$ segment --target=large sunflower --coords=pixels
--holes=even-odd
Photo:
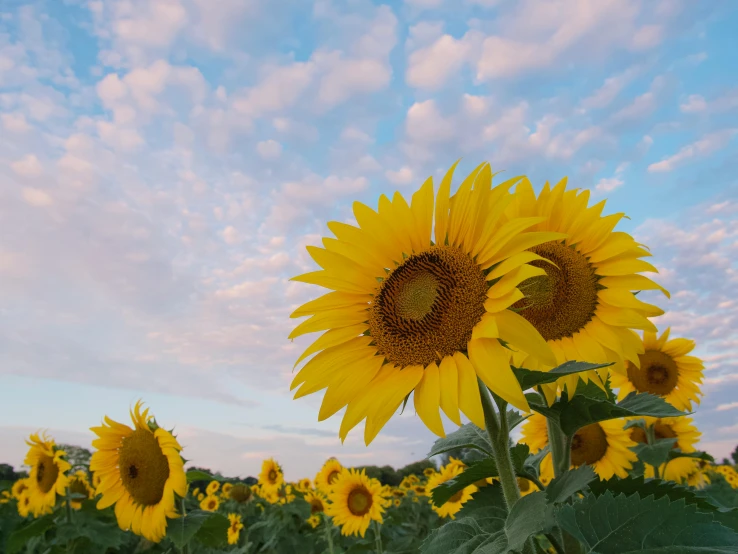
[[[632,463],[637,460],[637,455],[630,449],[637,444],[629,437],[629,431],[623,430],[623,419],[614,419],[591,424],[581,428],[573,435],[570,453],[571,467],[577,467],[583,464],[591,465],[601,480],[607,480],[615,475],[625,479],[628,470],[632,468]],[[548,435],[545,417],[536,412],[525,421],[520,442],[528,445],[532,453],[536,453],[548,444]],[[553,476],[553,467],[551,461],[551,453],[547,453],[541,462],[540,472],[542,484],[547,484]]]
[[[37,517],[52,510],[56,503],[57,495],[61,496],[65,495],[68,482],[67,471],[72,467],[64,458],[65,452],[57,448],[53,439],[44,434],[42,438],[37,434],[32,434],[26,444],[30,447],[23,464],[31,467],[30,473],[27,483],[28,487],[27,492],[30,503],[30,511]]]
[[[530,229],[539,232],[556,232],[565,234],[565,240],[557,239],[531,246],[530,251],[543,258],[530,263],[546,273],[522,282],[519,288],[526,295],[512,306],[537,329],[553,350],[557,365],[570,360],[596,362],[614,362],[614,371],[625,372],[624,361],[628,360],[638,368],[644,347],[632,328],[655,332],[656,328],[647,318],[664,314],[663,310],[637,299],[633,292],[646,289],[658,289],[668,296],[665,289],[640,273],[657,271],[653,265],[641,259],[651,255],[627,233],[612,231],[624,214],[601,215],[605,201],[588,207],[589,191],[567,190],[565,178],[552,189],[547,182],[537,197],[529,181],[525,180],[517,186],[508,214],[512,218],[544,218]],[[515,364],[535,369],[551,369],[546,361],[521,350],[514,357]],[[607,368],[598,373],[574,374],[559,381],[573,394],[579,378],[592,378],[601,385],[600,379],[606,376]],[[544,386],[548,400],[553,401],[558,384]]]
[[[449,517],[455,520],[455,515],[479,488],[474,485],[470,485],[454,494],[447,502],[440,506],[431,503],[432,508],[440,517]],[[464,471],[463,467],[456,464],[449,463],[428,479],[427,488],[429,495],[432,494],[433,489],[445,482],[458,476]]]
[[[366,419],[364,438],[368,445],[413,390],[417,415],[435,434],[444,435],[439,406],[454,424],[461,425],[460,411],[481,428],[484,424],[477,376],[495,393],[519,409],[528,410],[527,401],[509,365],[509,353],[500,340],[552,368],[557,359],[533,326],[510,307],[524,297],[517,285],[533,277],[546,275],[544,269],[529,264],[543,258],[527,249],[567,237],[560,232],[526,232],[543,221],[543,217],[509,217],[503,213],[513,199],[508,190],[522,178],[512,179],[492,188],[491,167],[485,163],[476,168],[450,197],[451,180],[455,166],[446,174],[434,199],[432,178],[427,180],[408,203],[400,194],[380,197],[377,212],[357,201],[353,207],[358,227],[334,221],[327,225],[336,238],[323,238],[324,248],[308,246],[308,252],[322,269],[293,278],[298,281],[319,285],[333,291],[294,310],[292,317],[311,316],[292,331],[290,339],[312,332],[325,331],[299,358],[297,363],[314,354],[291,383],[297,398],[326,389],[318,419],[322,421],[347,406],[339,432],[342,441],[350,430]]]
[[[284,482],[284,478],[282,470],[279,464],[275,460],[270,458],[263,461],[261,472],[259,475],[259,483],[262,488],[268,491],[276,491]]]
[[[647,426],[653,427],[655,439],[677,439],[673,447],[687,453],[695,452],[695,447],[701,435],[690,417],[679,416],[667,418],[653,418],[649,417],[639,418],[645,420]],[[682,483],[695,471],[695,459],[686,457],[679,457],[671,460],[660,467],[660,474],[664,479]],[[647,443],[646,433],[641,427],[635,426],[628,429],[631,439],[637,443]],[[654,477],[655,473],[653,466],[645,464],[644,476],[649,477]]]
[[[101,478],[97,491],[103,497],[96,503],[99,510],[115,504],[115,513],[120,528],[125,531],[129,529],[153,542],[158,542],[166,535],[167,519],[177,517],[175,495],[184,498],[188,492],[183,458],[179,455],[182,448],[173,435],[156,424],[148,409],[141,412],[142,404],[139,400],[130,414],[134,428],[106,417],[103,425],[90,429],[99,437],[91,443],[98,450],[92,454],[90,469]]]
[[[640,368],[629,361],[626,365],[626,374],[612,373],[612,387],[619,388],[618,397],[619,401],[633,391],[651,393],[662,397],[679,410],[690,411],[693,403],[699,403],[701,394],[699,387],[702,381],[703,363],[699,358],[688,355],[695,347],[694,341],[681,338],[669,340],[670,329],[668,328],[659,338],[654,332],[644,332],[643,341],[644,352],[639,354]]]
[[[334,458],[329,458],[324,464],[315,477],[315,485],[316,489],[324,492],[325,493],[329,492],[334,483],[344,469],[341,463]]]
[[[343,471],[335,482],[328,496],[330,502],[325,508],[326,515],[333,517],[334,525],[340,526],[342,535],[355,535],[360,534],[363,538],[372,520],[382,523],[382,514],[387,503],[382,494],[382,485],[378,480],[367,477],[363,470],[359,471],[348,469]]]

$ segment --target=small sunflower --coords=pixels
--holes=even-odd
[[[303,478],[298,481],[295,487],[299,492],[306,493],[312,489],[312,481],[308,478]]]
[[[333,221],[327,225],[336,238],[323,238],[324,248],[308,246],[308,252],[322,269],[292,279],[324,287],[332,291],[298,308],[290,317],[311,316],[292,331],[290,339],[314,332],[325,331],[297,360],[297,364],[313,354],[291,383],[297,398],[326,389],[319,415],[321,422],[347,406],[338,434],[344,441],[349,431],[365,420],[364,441],[369,444],[413,390],[416,413],[433,433],[445,437],[440,408],[455,425],[461,425],[460,411],[481,428],[485,427],[477,378],[510,404],[527,411],[529,405],[511,368],[509,352],[501,340],[552,368],[557,363],[552,351],[533,326],[511,307],[525,297],[517,285],[546,272],[528,263],[544,258],[527,249],[568,237],[560,232],[527,232],[545,219],[541,217],[509,217],[504,211],[514,199],[508,190],[523,178],[517,177],[493,187],[491,167],[483,162],[462,183],[453,197],[450,190],[455,164],[442,180],[436,196],[429,178],[408,202],[397,192],[391,200],[382,194],[376,211],[356,201],[353,206],[358,227]]]
[[[651,255],[627,233],[612,231],[624,214],[601,215],[605,201],[589,206],[589,190],[566,190],[566,178],[552,188],[546,182],[540,194],[536,195],[530,182],[526,179],[517,186],[507,214],[512,218],[543,218],[531,231],[564,233],[565,238],[552,240],[532,246],[529,251],[540,257],[530,264],[544,271],[544,275],[533,276],[520,284],[520,289],[525,296],[512,305],[545,338],[555,355],[557,364],[572,360],[595,362],[614,362],[613,370],[625,373],[624,361],[628,360],[638,368],[644,348],[633,329],[655,332],[656,328],[647,318],[664,314],[663,310],[639,300],[632,291],[658,289],[668,296],[665,289],[640,273],[657,271],[653,265],[641,259]],[[601,387],[609,369],[605,368],[596,373],[573,374],[543,387],[549,402],[554,400],[558,386],[565,386],[573,394],[579,379],[592,379]],[[514,354],[514,365],[541,370],[551,369],[550,365],[524,351]]]
[[[205,494],[204,493],[199,493],[196,498],[198,502],[203,500],[205,498]]]
[[[666,418],[654,418],[650,417],[638,418],[645,420],[647,426],[653,427],[655,439],[677,439],[673,447],[687,453],[695,452],[695,446],[699,439],[701,434],[694,424],[692,418],[683,416]],[[696,461],[692,458],[680,457],[671,460],[660,467],[660,474],[662,478],[680,483],[684,482],[690,474],[694,472]],[[646,433],[643,428],[635,426],[628,429],[631,439],[637,443],[647,443]],[[644,477],[655,477],[655,472],[653,466],[645,464]]]
[[[364,537],[371,521],[383,522],[382,515],[386,501],[381,495],[382,485],[375,479],[371,479],[362,471],[347,469],[342,472],[334,483],[328,497],[330,501],[325,511],[326,515],[332,516],[334,525],[341,527],[341,534],[346,536],[353,535],[360,535]]]
[[[338,460],[331,458],[325,462],[321,469],[315,477],[315,483],[316,489],[320,490],[326,493],[328,493],[333,485],[340,475],[344,468]]]
[[[280,498],[278,494],[278,490],[273,488],[260,487],[258,494],[261,498],[265,500],[271,504],[276,504],[280,502]]]
[[[230,498],[230,494],[232,490],[233,486],[233,484],[229,483],[224,483],[222,487],[222,495],[224,499]]]
[[[115,513],[120,528],[125,531],[130,530],[152,542],[159,542],[166,534],[167,518],[177,518],[176,496],[183,498],[187,495],[187,485],[183,459],[180,454],[182,448],[173,435],[159,426],[147,409],[141,412],[142,404],[139,400],[130,414],[134,428],[105,417],[105,424],[90,429],[99,437],[91,443],[98,450],[92,454],[90,469],[100,476],[101,481],[97,491],[102,497],[97,504],[99,510],[115,505]]]
[[[197,497],[200,493],[200,489],[196,487],[192,491],[192,495],[193,497]]]
[[[400,488],[393,489],[391,492],[392,496],[396,498],[404,498],[406,495],[406,490],[409,490],[409,487],[405,488],[399,487]]]
[[[20,499],[21,494],[28,490],[29,488],[28,478],[18,480],[13,484],[11,489],[13,498]]]
[[[401,499],[397,498],[396,497],[393,501],[393,505],[396,507],[398,507],[401,505],[402,501]]]
[[[243,503],[248,502],[252,498],[253,492],[250,486],[240,483],[236,483],[230,490],[229,497],[239,503]]]
[[[455,515],[479,488],[474,485],[470,485],[454,494],[446,503],[439,507],[431,504],[432,509],[441,517],[449,517],[455,520]],[[458,476],[463,472],[463,468],[456,464],[449,463],[445,466],[437,473],[428,479],[427,488],[430,492],[439,485]]]
[[[436,473],[436,470],[433,468],[425,468],[423,471],[423,472],[426,477],[430,477]]]
[[[242,522],[242,516],[234,513],[229,513],[228,517],[230,525],[227,532],[227,539],[229,545],[233,545],[237,544],[239,539],[241,530],[245,527]]]
[[[101,482],[100,474],[93,472],[92,471],[92,475],[91,480],[92,486],[95,491],[95,494],[98,494],[97,490]]]
[[[217,481],[213,480],[207,485],[206,490],[205,492],[207,496],[211,496],[215,494],[220,488],[220,483]]]
[[[702,393],[699,387],[702,381],[703,363],[699,358],[688,355],[695,347],[694,341],[681,338],[669,340],[670,329],[668,327],[659,338],[654,332],[644,332],[643,341],[644,352],[639,355],[639,367],[630,362],[626,364],[626,374],[612,373],[612,388],[619,388],[618,399],[621,400],[631,392],[646,392],[660,396],[679,410],[691,411],[693,403],[699,404]]]
[[[220,505],[220,501],[218,497],[214,495],[207,495],[200,503],[200,508],[205,511],[217,511]]]
[[[11,491],[5,490],[1,491],[0,492],[0,504],[4,504],[9,503],[12,498],[13,498],[12,495]]]
[[[53,509],[56,503],[57,496],[65,496],[68,483],[67,471],[72,467],[64,458],[65,452],[57,448],[53,439],[45,435],[41,437],[37,434],[32,434],[26,444],[30,447],[25,459],[24,464],[31,467],[30,475],[27,481],[28,488],[27,492],[30,500],[30,510],[36,517]]]
[[[468,466],[463,461],[452,456],[451,457],[450,455],[448,464],[451,465],[461,468],[462,470],[466,468]]]
[[[286,504],[295,500],[295,496],[292,492],[292,485],[285,485],[277,489],[276,493],[278,500],[278,504]]]
[[[413,493],[417,496],[427,496],[427,488],[425,485],[417,484],[412,487]]]
[[[317,514],[315,513],[325,512],[326,498],[321,492],[317,491],[311,491],[306,494],[304,498],[306,502],[310,505],[311,514]]]
[[[19,514],[23,519],[31,515],[31,502],[30,497],[27,490],[19,496],[17,500],[17,509]]]
[[[259,476],[259,485],[264,489],[277,490],[284,482],[284,476],[280,465],[275,460],[270,458],[263,461],[261,472]]]
[[[715,468],[714,471],[719,474],[723,476],[728,483],[733,488],[738,488],[738,473],[732,466],[726,465],[720,465]]]
[[[89,483],[87,474],[84,470],[79,470],[70,477],[68,487],[69,493],[72,493],[85,496],[85,500],[94,496],[94,492]],[[77,498],[70,501],[71,506],[76,510],[82,509],[82,499]]]
[[[637,460],[637,456],[631,449],[636,443],[629,437],[629,431],[623,430],[623,419],[612,419],[588,425],[578,430],[572,438],[570,455],[572,468],[585,464],[591,465],[601,480],[607,480],[616,475],[622,478],[627,477],[627,471],[632,468],[632,463]],[[520,442],[528,445],[532,453],[536,453],[548,444],[548,435],[545,416],[535,413],[525,421]],[[540,471],[542,484],[546,484],[553,478],[553,469],[550,452],[541,461]]]
[[[317,514],[312,514],[312,515],[308,517],[306,521],[313,529],[317,528],[320,524],[321,523],[321,519],[319,515]]]

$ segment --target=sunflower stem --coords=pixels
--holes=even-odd
[[[334,554],[334,550],[331,531],[329,519],[326,516],[324,519],[324,532],[328,546],[329,554]]]
[[[569,469],[570,463],[571,438],[564,434],[560,427],[554,420],[547,418],[547,428],[552,459],[552,464],[555,478],[559,476]]]
[[[379,522],[375,520],[375,526],[374,530],[375,534],[376,552],[378,554],[383,554],[382,542],[381,537],[381,526]]]
[[[70,495],[71,491],[69,486],[67,486],[66,491],[66,496],[65,500],[66,508],[66,520],[67,524],[72,525],[72,515]]]
[[[485,421],[486,428],[492,447],[493,454],[497,467],[507,507],[509,511],[520,497],[520,493],[511,458],[508,444],[509,440],[509,432],[507,426],[501,427],[492,399],[490,392],[485,384],[478,377],[478,383]]]
[[[180,506],[182,526],[184,530],[186,513],[185,501],[184,497],[180,499]],[[186,542],[181,549],[181,554],[189,554],[189,547]]]

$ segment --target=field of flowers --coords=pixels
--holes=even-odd
[[[394,486],[330,458],[315,477],[288,484],[278,461],[265,459],[256,485],[216,478],[198,469],[187,470],[181,444],[139,402],[131,410],[131,424],[105,419],[95,428],[90,463],[72,465],[66,452],[45,434],[28,437],[27,477],[0,484],[0,548],[9,554],[177,552],[351,553],[504,554],[508,553],[605,554],[725,554],[738,552],[738,473],[733,465],[717,462],[699,446],[700,433],[690,416],[700,402],[703,364],[693,353],[695,342],[658,329],[652,320],[665,312],[640,293],[669,292],[642,273],[655,271],[648,249],[615,227],[624,214],[602,215],[604,201],[590,206],[589,192],[546,183],[538,195],[524,176],[493,186],[490,165],[481,164],[451,193],[452,166],[435,194],[431,178],[407,202],[400,194],[380,197],[378,211],[355,202],[356,226],[332,221],[322,247],[307,247],[320,269],[293,279],[331,291],[295,309],[292,318],[306,317],[288,338],[322,332],[294,364],[304,363],[292,382],[296,398],[325,390],[319,416],[321,421],[343,410],[340,439],[362,422],[367,446],[394,415],[411,401],[420,420],[438,436],[427,457],[443,463],[409,475]],[[522,436],[516,445],[510,435],[519,425]],[[441,412],[455,425],[447,434]]]

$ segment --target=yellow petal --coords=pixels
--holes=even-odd
[[[351,325],[346,327],[330,329],[323,334],[307,348],[294,364],[293,369],[303,360],[313,353],[342,344],[353,338],[360,336],[367,328],[366,324]]]
[[[314,314],[323,311],[332,310],[338,308],[349,308],[353,306],[363,305],[367,306],[371,300],[371,295],[367,294],[353,294],[335,291],[323,295],[318,298],[304,304],[290,315],[290,318],[296,318]]]
[[[340,381],[329,386],[323,399],[319,413],[318,421],[322,421],[332,416],[350,402],[372,381],[379,371],[383,363],[383,357],[374,355],[371,359],[362,359],[342,368],[342,377]]]
[[[650,263],[638,258],[630,258],[621,260],[608,260],[597,265],[596,270],[597,275],[606,276],[620,276],[634,274],[641,272],[651,272],[658,273],[658,270]]]
[[[463,353],[457,352],[452,356],[458,371],[459,387],[459,408],[470,421],[482,429],[486,429],[483,409],[482,407],[477,377],[474,367],[466,356]]]
[[[567,235],[563,233],[545,232],[529,232],[518,234],[505,243],[501,248],[489,256],[485,257],[480,254],[478,261],[479,267],[489,267],[501,261],[514,254],[528,249],[543,243],[555,240],[563,240]]]
[[[487,298],[484,303],[485,310],[489,313],[496,313],[505,310],[520,300],[521,300],[526,296],[518,288],[514,288],[512,291],[498,298]],[[497,337],[498,335],[493,335]]]
[[[357,305],[344,308],[339,308],[329,311],[317,313],[301,323],[289,334],[288,339],[293,339],[304,334],[335,328],[344,327],[366,322],[368,318],[367,306],[361,305]]]
[[[458,400],[459,380],[458,372],[455,361],[452,356],[445,356],[441,362],[439,367],[440,387],[440,406],[451,421],[458,425],[461,425]]]
[[[516,378],[509,364],[510,355],[497,339],[472,339],[468,346],[469,358],[478,376],[490,390],[518,409],[528,412],[530,408],[519,383]]]
[[[446,242],[446,237],[448,232],[450,199],[450,187],[454,171],[460,160],[459,158],[451,167],[444,177],[440,185],[436,201],[435,212],[435,244],[443,246]]]
[[[337,291],[362,294],[371,293],[375,290],[378,284],[377,280],[369,286],[366,286],[367,281],[363,287],[359,283],[367,276],[358,277],[356,273],[339,274],[329,271],[321,270],[300,275],[290,278],[291,281],[304,282],[304,283],[313,284]]]
[[[440,399],[440,384],[439,367],[434,363],[432,363],[425,368],[423,376],[415,389],[414,396],[414,401],[416,412],[420,418],[430,430],[441,437],[445,437],[445,433],[443,427],[439,411]]]
[[[601,278],[599,282],[601,285],[609,289],[622,288],[632,291],[649,290],[660,290],[667,298],[671,298],[669,292],[664,288],[656,283],[648,277],[641,275],[623,275],[621,276],[609,276]]]
[[[658,331],[654,324],[638,312],[634,310],[626,308],[614,308],[604,304],[599,304],[596,309],[596,315],[605,323],[614,326],[639,329],[655,332]]]
[[[550,347],[540,334],[531,323],[518,314],[510,310],[505,310],[494,315],[500,332],[501,339],[539,359],[543,363],[552,367],[556,366],[556,358]]]

